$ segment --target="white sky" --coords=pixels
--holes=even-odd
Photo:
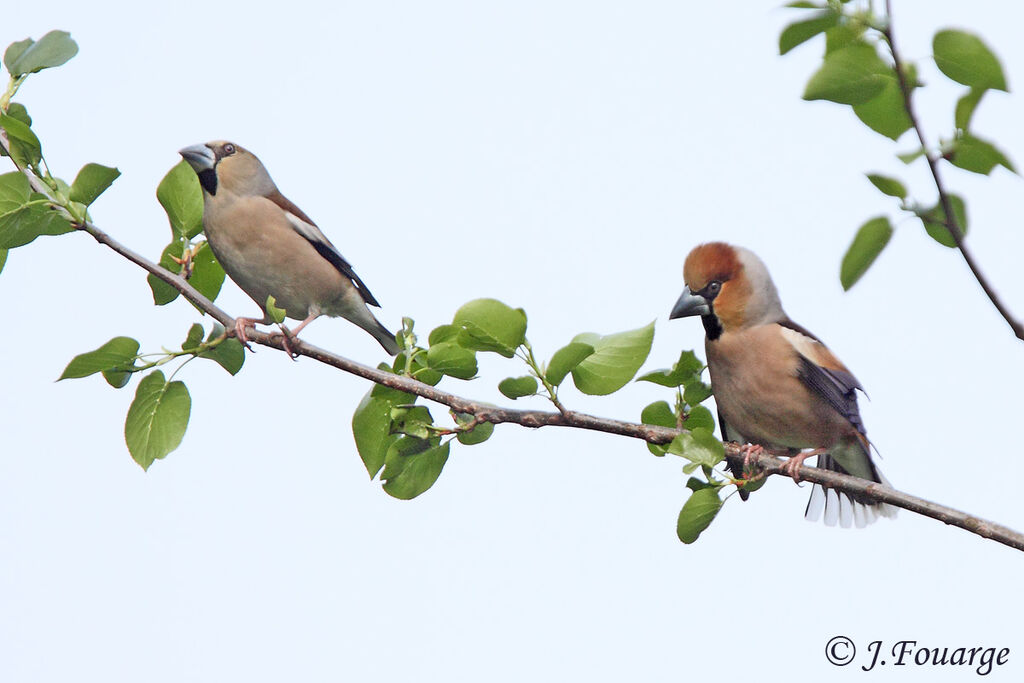
[[[861,221],[896,209],[862,177],[868,171],[900,174],[923,201],[934,201],[922,164],[906,169],[892,154],[912,148],[909,136],[897,146],[864,128],[846,108],[799,99],[822,48],[816,43],[780,59],[775,41],[792,14],[774,3],[574,2],[496,3],[23,3],[0,29],[2,45],[55,28],[70,30],[82,50],[67,66],[32,77],[17,99],[28,106],[51,167],[69,181],[86,161],[118,166],[124,174],[91,211],[101,228],[155,259],[170,235],[154,189],[185,144],[232,138],[260,155],[283,191],[321,225],[384,304],[380,318],[393,329],[408,314],[425,334],[470,299],[490,295],[528,310],[532,345],[545,358],[580,331],[615,332],[658,320],[649,369],[669,366],[682,348],[703,348],[703,330],[697,320],[668,321],[686,252],[701,240],[726,239],[751,248],[769,264],[790,315],[824,339],[869,389],[863,416],[894,486],[1023,529],[1016,440],[1024,353],[955,254],[930,241],[916,222],[902,219],[889,249],[861,283],[844,295],[836,277],[841,256]],[[353,377],[262,349],[234,380],[213,364],[192,363],[182,374],[193,395],[193,418],[181,448],[143,474],[123,446],[123,418],[136,386],[116,392],[98,378],[53,383],[69,359],[118,335],[136,336],[148,351],[180,344],[197,314],[185,303],[154,309],[142,272],[79,234],[12,251],[0,283],[8,324],[0,356],[0,554],[0,681],[684,680],[712,674],[723,681],[756,674],[799,681],[836,674],[823,656],[826,640],[844,634],[859,644],[914,639],[922,645],[1010,647],[1010,662],[992,677],[1010,681],[1024,673],[1020,553],[909,513],[861,531],[830,529],[801,519],[808,490],[777,479],[745,505],[733,499],[697,545],[680,545],[673,527],[685,494],[680,459],[652,457],[641,443],[606,435],[502,426],[487,445],[456,449],[436,487],[413,502],[394,501],[368,480],[351,441],[350,416],[368,384]],[[1021,11],[1008,4],[896,0],[897,38],[929,84],[919,103],[932,140],[949,129],[960,86],[947,85],[928,58],[933,31],[951,25],[977,30],[1000,55],[1013,89],[1024,82]],[[948,168],[948,186],[968,197],[972,250],[1019,317],[1024,315],[1020,178],[1000,170],[986,179]],[[976,113],[975,128],[1024,165],[1024,99],[993,92]],[[608,399],[563,392],[570,408],[631,420],[669,391],[639,383]],[[374,340],[343,320],[320,320],[303,337],[371,365],[384,359]],[[501,378],[525,373],[514,361],[490,360],[475,382],[443,385],[466,396],[508,404],[494,389]],[[880,680],[963,680],[973,672],[888,666],[871,672]],[[228,284],[219,302],[236,316],[256,313],[255,304]]]

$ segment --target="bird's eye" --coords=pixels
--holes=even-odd
[[[226,143],[223,148],[223,151],[226,156],[234,154],[236,151],[236,146],[230,143]]]
[[[720,292],[722,284],[721,282],[716,280],[709,283],[706,288],[706,291],[709,296],[713,298],[715,296]]]

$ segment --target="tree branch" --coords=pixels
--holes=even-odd
[[[510,423],[532,428],[552,426],[586,429],[633,438],[654,444],[668,444],[681,430],[604,418],[568,410],[561,412],[504,408],[473,401],[411,378],[361,364],[295,338],[290,345],[297,354],[371,381],[445,405],[455,412],[466,413],[493,424]],[[1024,551],[1024,535],[1006,527],[930,501],[866,480],[805,465],[798,468],[801,479],[899,507]],[[173,286],[198,307],[230,330],[235,321],[198,292],[182,278],[131,251],[88,222],[80,228],[98,241]],[[784,461],[772,454],[751,455],[750,462],[766,476],[781,474]],[[286,352],[282,335],[255,330],[247,335],[252,342]],[[726,460],[742,466],[744,456],[738,443],[725,442]]]
[[[964,260],[995,308],[1009,325],[1017,338],[1024,341],[1024,323],[1016,319],[995,291],[983,273],[963,240],[961,231],[948,194],[941,179],[939,167],[940,157],[932,153],[926,142],[923,129],[916,114],[912,96],[913,89],[907,81],[903,68],[902,61],[893,37],[891,0],[886,0],[886,17],[885,26],[882,32],[889,46],[894,62],[894,66],[904,103],[905,110],[919,140],[936,187],[945,218],[945,225]]]
[[[638,424],[566,410],[558,412],[504,408],[469,400],[408,377],[366,366],[297,339],[290,341],[291,350],[298,354],[382,385],[410,393],[446,406],[455,412],[466,413],[493,424],[512,423],[531,428],[555,426],[585,429],[633,438],[654,444],[666,444],[683,431],[652,425]],[[1009,528],[874,482],[802,464],[798,471],[801,479],[890,504],[968,531],[1024,552],[1024,535]],[[186,298],[229,330],[234,328],[234,319],[191,286],[186,280],[129,249],[90,222],[74,225],[79,230],[92,236],[97,241],[175,288]],[[749,455],[749,463],[765,476],[782,474],[783,461],[771,453]],[[288,353],[281,334],[253,330],[247,335],[252,342]],[[743,466],[744,456],[740,444],[725,442],[725,455],[730,464]],[[49,196],[48,188],[29,171],[24,171],[34,189]],[[7,150],[7,140],[0,129],[0,146]]]

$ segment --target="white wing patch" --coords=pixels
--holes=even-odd
[[[289,211],[284,211],[289,222],[298,233],[311,242],[317,242],[333,249],[334,247],[318,227],[303,220]]]
[[[779,325],[779,328],[783,336],[794,349],[803,356],[817,364],[816,358],[818,354],[818,350],[822,345],[818,341],[799,332],[791,328]]]

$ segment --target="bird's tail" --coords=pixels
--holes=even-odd
[[[378,321],[374,319],[375,326],[368,326],[364,328],[379,342],[389,355],[394,356],[399,353],[400,348],[396,340],[395,334],[391,332]]]
[[[828,526],[840,525],[845,528],[852,526],[861,528],[876,521],[879,517],[896,518],[897,508],[861,495],[838,491],[815,483],[811,493],[805,513],[805,518],[809,521],[816,521],[824,515],[824,523]],[[852,472],[842,466],[832,454],[818,455],[817,467],[828,470],[869,479],[887,486],[891,485],[870,459],[870,454],[857,445],[848,448],[863,451],[858,454],[842,453],[837,449],[836,455],[840,457],[854,455],[857,459],[857,465],[867,465],[866,469],[859,466],[850,468],[862,471]]]

